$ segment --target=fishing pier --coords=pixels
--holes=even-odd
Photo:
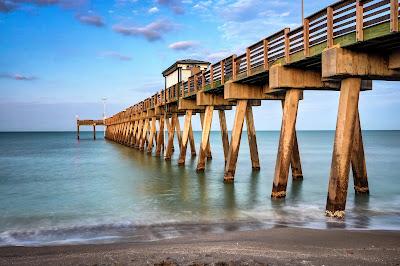
[[[228,183],[234,181],[241,137],[245,119],[250,148],[251,166],[255,171],[261,168],[252,110],[265,101],[278,101],[282,103],[283,112],[279,143],[271,194],[272,199],[285,197],[290,167],[293,180],[301,181],[306,174],[302,172],[299,143],[296,134],[296,122],[298,106],[303,98],[303,90],[340,91],[339,104],[326,207],[326,214],[335,217],[344,217],[350,170],[352,166],[355,192],[361,194],[369,193],[367,172],[358,105],[360,93],[372,89],[372,80],[400,80],[399,0],[348,0],[337,2],[305,18],[302,26],[295,29],[286,28],[247,47],[243,54],[233,55],[214,63],[192,60],[178,61],[163,73],[166,81],[165,88],[105,120],[106,139],[163,157],[169,161],[174,150],[179,152],[179,164],[184,166],[188,147],[192,156],[197,156],[197,171],[205,171],[207,159],[212,157],[212,144],[209,139],[214,110],[218,112],[225,162],[223,181]],[[198,154],[195,148],[192,126],[192,117],[198,113],[200,118],[202,133]],[[225,114],[231,110],[235,111],[234,123],[229,139]],[[180,115],[185,117],[182,131],[179,121]],[[178,139],[179,147],[174,147],[174,137]]]

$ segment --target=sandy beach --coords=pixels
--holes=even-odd
[[[109,244],[52,246],[42,247],[0,247],[0,265],[7,265],[400,265],[400,231],[359,231],[337,230],[323,230],[292,228],[275,228],[273,229],[252,231],[232,232],[221,234],[209,234],[148,242],[122,243]]]

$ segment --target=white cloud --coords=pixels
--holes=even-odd
[[[169,48],[175,50],[187,50],[196,46],[199,43],[192,41],[178,41],[180,42],[176,42],[169,45]]]
[[[153,14],[160,12],[158,11],[160,10],[156,7],[153,7],[149,9],[148,12],[148,13]]]

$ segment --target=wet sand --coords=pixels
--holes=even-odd
[[[400,231],[372,231],[322,230],[291,228],[276,228],[264,230],[227,232],[223,234],[207,234],[148,242],[84,245],[74,245],[39,247],[0,247],[0,265],[159,265],[379,265],[400,265]]]

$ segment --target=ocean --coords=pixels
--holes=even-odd
[[[190,158],[189,151],[185,167],[178,166],[178,143],[171,162],[103,139],[102,132],[97,132],[98,139],[94,141],[91,132],[81,132],[81,140],[77,141],[75,132],[40,132],[0,133],[0,246],[23,245],[27,246],[135,241],[151,241],[185,235],[279,227],[295,227],[325,229],[334,228],[372,230],[400,230],[400,177],[396,166],[400,166],[400,131],[363,131],[370,191],[370,196],[359,196],[354,193],[351,172],[345,220],[337,220],[324,216],[333,144],[334,131],[298,131],[298,139],[304,177],[304,181],[289,181],[286,199],[270,200],[279,135],[279,131],[258,131],[257,136],[261,167],[261,171],[252,171],[246,133],[243,133],[234,184],[223,184],[224,160],[220,132],[211,132],[212,160],[208,161],[204,173],[196,173],[197,157]],[[195,132],[197,151],[201,133]]]

